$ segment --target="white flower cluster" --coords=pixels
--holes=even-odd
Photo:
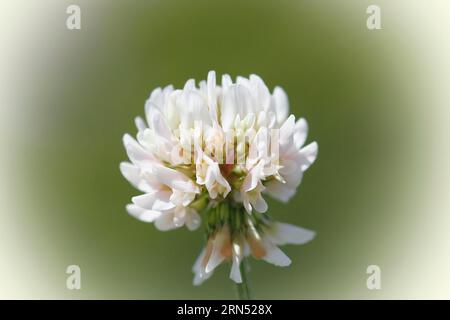
[[[288,265],[290,261],[277,246],[288,243],[304,243],[313,238],[313,232],[290,225],[273,222],[266,213],[268,206],[262,195],[267,194],[286,203],[295,193],[305,171],[316,159],[318,146],[314,141],[303,148],[307,135],[307,122],[302,118],[296,121],[294,116],[290,115],[287,94],[277,86],[272,94],[259,76],[252,75],[248,78],[238,77],[234,84],[229,75],[222,75],[221,84],[217,86],[215,72],[210,71],[206,81],[200,81],[198,87],[193,79],[187,81],[183,89],[176,90],[171,86],[155,89],[145,104],[146,119],[136,118],[137,140],[126,133],[123,140],[130,162],[121,163],[120,168],[122,173],[142,194],[132,198],[132,203],[127,206],[128,213],[143,221],[153,222],[159,230],[170,230],[184,225],[192,231],[201,225],[201,215],[207,222],[208,243],[194,266],[194,283],[198,284],[210,276],[215,267],[224,260],[231,260],[233,264],[231,278],[237,282],[241,281],[239,268],[242,258],[249,254],[277,265]]]

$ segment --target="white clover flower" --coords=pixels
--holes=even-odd
[[[135,120],[138,132],[136,140],[126,133],[123,140],[130,162],[121,162],[120,169],[125,178],[143,194],[132,198],[127,210],[131,215],[145,222],[154,222],[158,230],[170,230],[185,225],[190,230],[198,229],[203,218],[208,242],[193,267],[194,284],[199,284],[211,276],[214,269],[225,260],[232,262],[230,278],[238,283],[242,282],[242,261],[249,255],[279,266],[287,266],[292,262],[277,246],[287,244],[303,244],[314,238],[314,232],[294,226],[276,222],[266,213],[268,206],[262,195],[266,194],[286,203],[296,192],[304,172],[316,159],[318,148],[315,142],[303,147],[307,137],[307,122],[301,118],[296,123],[294,115],[290,115],[287,95],[280,87],[276,87],[272,94],[259,76],[252,75],[248,78],[238,77],[234,84],[229,75],[223,75],[221,85],[216,84],[215,73],[211,70],[206,81],[200,81],[198,87],[193,79],[187,81],[183,89],[176,90],[171,86],[155,89],[151,94],[145,105],[146,120],[139,117]]]

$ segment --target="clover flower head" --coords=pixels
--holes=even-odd
[[[206,81],[200,81],[197,85],[193,79],[188,80],[182,89],[175,89],[171,86],[154,89],[145,104],[145,119],[139,117],[135,119],[137,130],[136,139],[126,133],[123,142],[130,162],[122,162],[119,167],[123,175],[141,194],[133,197],[126,208],[131,215],[144,222],[153,222],[157,229],[165,231],[185,226],[190,230],[196,230],[204,222],[207,243],[193,267],[194,284],[199,284],[210,277],[216,267],[224,261],[232,263],[230,278],[238,283],[242,282],[241,265],[244,258],[250,255],[278,266],[288,266],[292,261],[277,247],[286,244],[303,244],[314,238],[314,232],[292,225],[276,222],[267,212],[268,206],[264,196],[268,195],[285,203],[295,194],[304,173],[316,159],[318,148],[316,141],[304,146],[307,136],[308,126],[303,117],[296,121],[294,115],[290,115],[287,94],[278,86],[271,93],[261,78],[253,74],[248,78],[238,77],[234,83],[229,75],[223,75],[219,86],[216,82],[215,71],[210,71]]]

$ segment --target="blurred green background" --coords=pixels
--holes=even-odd
[[[30,58],[23,61],[23,108],[19,111],[22,121],[18,158],[15,164],[24,210],[12,218],[23,239],[22,249],[33,270],[33,279],[39,286],[23,295],[46,298],[228,299],[235,297],[234,286],[228,278],[229,266],[222,265],[210,280],[199,287],[192,286],[191,267],[203,244],[202,231],[190,232],[184,229],[164,233],[129,216],[124,207],[137,192],[119,173],[119,163],[127,159],[121,140],[123,133],[135,134],[134,117],[144,114],[144,102],[153,88],[170,84],[180,88],[188,78],[205,79],[209,69],[235,76],[256,73],[262,77],[271,90],[278,84],[288,92],[292,114],[307,118],[310,128],[308,140],[319,143],[319,158],[306,174],[297,196],[286,205],[270,200],[269,211],[278,220],[303,226],[317,232],[317,238],[307,245],[282,247],[294,262],[285,270],[259,261],[251,261],[251,281],[256,299],[375,298],[394,296],[389,285],[403,242],[393,242],[400,222],[412,219],[401,207],[411,185],[411,171],[425,159],[413,149],[419,113],[410,111],[420,102],[412,94],[420,68],[403,37],[393,30],[387,2],[383,2],[383,30],[369,31],[366,27],[366,9],[370,1],[164,1],[115,1],[75,1],[82,9],[82,30],[70,31],[65,28],[66,7],[74,1],[42,1],[46,17],[31,25],[36,31],[35,45],[30,45]],[[68,291],[65,286],[65,268],[71,264],[80,265],[82,272],[82,291]],[[383,272],[383,291],[369,291],[366,287],[366,267],[372,264],[378,264]]]

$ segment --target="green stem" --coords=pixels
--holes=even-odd
[[[239,268],[240,268],[241,275],[242,279],[242,283],[238,283],[237,285],[237,289],[238,297],[240,300],[252,300],[251,296],[250,287],[248,281],[248,263],[247,258],[244,258],[241,263]]]

